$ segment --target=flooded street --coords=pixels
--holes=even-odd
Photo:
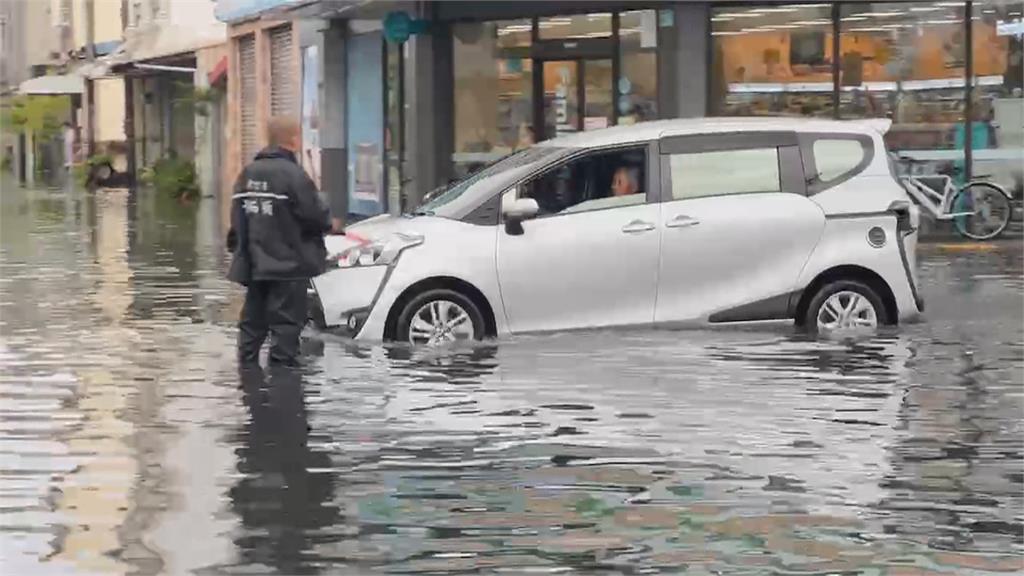
[[[1020,241],[985,250],[947,251],[922,245],[921,271],[928,321],[858,342],[811,341],[780,325],[745,329],[601,332],[523,337],[462,351],[432,352],[355,344],[309,331],[303,344],[310,363],[301,373],[239,373],[234,360],[235,323],[243,294],[223,278],[224,260],[210,216],[142,192],[136,200],[123,191],[21,191],[4,182],[0,236],[0,574],[364,574],[368,573],[835,574],[895,575],[1019,573],[1024,570],[1024,286]]]

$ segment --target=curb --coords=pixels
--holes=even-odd
[[[1000,246],[995,244],[989,244],[973,242],[969,243],[958,243],[943,242],[939,243],[929,243],[919,245],[919,249],[925,248],[937,251],[954,252],[987,251],[994,251],[1004,249]]]
[[[1013,249],[1020,250],[1024,250],[1024,243],[1019,239],[1000,239],[1000,240],[989,242],[965,241],[958,242],[940,241],[932,241],[934,242],[923,241],[918,244],[918,251],[969,252],[979,252],[1000,251]]]

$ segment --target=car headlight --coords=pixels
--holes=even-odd
[[[339,268],[347,268],[359,266],[369,266],[388,265],[394,262],[403,250],[422,244],[424,240],[423,236],[405,233],[396,233],[384,239],[358,245],[345,250],[335,257],[331,258],[332,262]]]

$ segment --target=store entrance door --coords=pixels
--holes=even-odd
[[[612,59],[587,58],[561,60],[539,60],[542,78],[542,86],[540,118],[536,124],[540,132],[538,140],[544,140],[567,134],[610,126],[614,122],[613,100],[613,63]]]

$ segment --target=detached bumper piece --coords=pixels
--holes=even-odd
[[[908,283],[910,287],[918,312],[923,313],[925,309],[925,303],[916,286],[904,243],[904,240],[916,231],[911,220],[910,211],[910,202],[901,200],[892,202],[889,207],[889,211],[895,214],[897,219],[898,247]]]
[[[307,289],[307,310],[308,322],[312,322],[314,326],[322,330],[327,327],[324,316],[322,304],[311,281]]]
[[[314,322],[320,322],[332,332],[347,332],[354,336],[361,330],[375,304],[380,291],[387,279],[389,268],[385,266],[367,266],[363,267],[342,268],[331,270],[313,279],[310,288],[310,315]]]

